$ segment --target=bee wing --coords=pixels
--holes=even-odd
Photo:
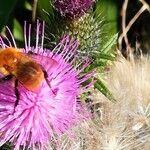
[[[56,68],[58,64],[57,61],[52,58],[51,58],[47,56],[43,56],[35,54],[29,56],[33,59],[31,60],[33,60],[40,64],[45,70],[52,69]]]

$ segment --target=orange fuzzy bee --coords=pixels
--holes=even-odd
[[[16,97],[15,108],[18,104],[19,100],[19,92],[17,87],[19,82],[27,89],[31,91],[36,91],[36,90],[41,84],[44,78],[49,86],[51,88],[50,84],[47,78],[48,77],[47,73],[40,64],[39,65],[36,61],[35,62],[31,56],[34,53],[28,54],[30,55],[20,52],[19,49],[13,48],[7,48],[5,49],[1,49],[0,52],[0,73],[1,73],[5,76],[0,79],[0,82],[4,82],[5,80],[9,80],[13,78],[14,76],[15,80],[15,91]]]

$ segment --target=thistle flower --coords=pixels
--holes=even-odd
[[[137,137],[127,125],[126,120],[126,116],[122,115],[122,113],[121,112],[115,109],[119,109],[114,105],[116,104],[111,104],[108,100],[105,105],[101,105],[100,108],[101,112],[101,116],[95,116],[94,122],[93,120],[87,120],[83,123],[82,123],[75,127],[74,131],[76,136],[75,140],[71,140],[68,138],[65,142],[65,139],[62,143],[62,149],[75,149],[79,150],[81,149],[92,150],[90,149],[99,150],[126,150],[137,149],[140,143],[137,138],[136,140]]]
[[[66,28],[66,32],[67,32],[73,36],[73,37],[77,38],[80,43],[80,48],[78,52],[80,58],[82,59],[86,56],[87,58],[87,54],[90,58],[91,57],[97,52],[98,52],[102,42],[102,24],[103,20],[100,16],[95,18],[93,14],[90,13],[89,15],[88,13],[86,14],[77,20],[74,21],[69,24]]]
[[[56,10],[61,13],[61,15],[65,16],[65,17],[70,19],[72,20],[80,17],[86,13],[90,8],[92,5],[94,1],[95,0],[54,0],[54,2],[53,3]]]
[[[150,71],[149,72],[150,63],[150,59],[144,56],[138,59],[134,59],[132,56],[129,61],[122,57],[120,57],[118,61],[116,61],[114,66],[112,67],[111,68],[111,72],[107,76],[107,83],[108,87],[114,96],[116,100],[115,108],[111,109],[115,111],[118,110],[118,114],[122,116],[122,120],[120,121],[119,121],[117,116],[116,124],[115,126],[120,124],[119,123],[123,121],[125,125],[125,129],[131,133],[133,137],[134,148],[132,149],[144,149],[143,146],[147,147],[148,146],[144,146],[149,142],[150,138],[150,97],[149,93],[150,87],[149,81],[150,83],[150,75],[149,77]],[[99,95],[95,95],[95,97],[99,97],[99,100],[101,103],[100,99],[103,99],[102,98],[99,93]],[[128,137],[127,145],[128,144],[129,145],[131,141]],[[110,113],[114,116],[116,116],[112,113]],[[110,108],[108,111],[110,112]],[[111,137],[110,135],[107,137]],[[113,126],[112,129],[114,128]],[[114,148],[117,149],[119,148]]]
[[[93,72],[85,75],[80,76],[80,74],[89,63],[84,61],[74,67],[73,68],[73,64],[75,60],[75,53],[78,47],[78,42],[74,40],[68,36],[64,36],[55,48],[51,51],[43,48],[44,38],[44,24],[42,25],[37,21],[36,46],[32,48],[30,44],[31,34],[31,26],[29,26],[28,37],[27,39],[26,22],[25,25],[25,48],[20,49],[23,53],[27,53],[31,51],[37,55],[33,55],[33,59],[41,65],[47,71],[48,77],[51,87],[49,87],[44,79],[41,86],[37,92],[28,91],[20,82],[18,88],[20,95],[20,99],[18,104],[14,112],[14,104],[16,100],[16,96],[14,92],[14,87],[11,80],[0,84],[0,147],[7,142],[11,142],[15,145],[14,150],[27,147],[33,149],[45,150],[49,144],[49,141],[60,137],[63,133],[74,125],[80,119],[85,117],[78,113],[81,112],[81,106],[78,102],[79,97],[80,93],[84,92],[92,83],[89,84],[81,88],[81,84],[87,80],[92,76]],[[10,31],[14,46],[8,41],[9,45],[6,45],[0,37],[0,48],[12,47],[16,47],[16,44],[12,35]],[[41,44],[39,41],[41,35]]]

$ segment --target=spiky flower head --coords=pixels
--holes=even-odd
[[[94,18],[93,14],[89,13],[87,13],[87,14],[83,16],[79,19],[72,22],[67,26],[66,31],[67,32],[73,36],[73,37],[77,38],[80,43],[79,56],[81,59],[86,56],[87,58],[87,56],[91,57],[98,49],[100,46],[102,34],[102,25],[103,19],[100,19],[100,17]]]
[[[74,56],[76,51],[78,47],[78,42],[66,35],[61,40],[52,51],[43,48],[44,38],[44,24],[43,26],[39,23],[37,23],[36,43],[36,47],[31,47],[30,43],[31,35],[31,26],[29,26],[28,37],[27,39],[26,24],[25,25],[25,48],[20,48],[20,51],[26,55],[31,50],[33,53],[32,58],[43,67],[46,71],[48,75],[48,82],[50,85],[49,87],[46,81],[47,80],[43,80],[41,85],[38,90],[39,91],[33,92],[28,90],[19,82],[18,88],[20,97],[19,104],[15,108],[14,112],[14,106],[16,99],[16,94],[15,96],[13,81],[7,81],[0,84],[0,146],[7,142],[12,142],[14,145],[14,150],[27,147],[33,149],[46,150],[50,140],[58,139],[64,132],[70,128],[79,120],[84,116],[80,114],[81,112],[81,106],[78,102],[79,97],[80,93],[84,92],[90,85],[82,86],[80,85],[91,77],[93,73],[88,74],[80,76],[80,74],[89,63],[86,61],[81,62],[75,66],[72,65],[75,60]],[[0,37],[0,47],[4,49],[4,48],[9,47],[17,47],[13,38],[14,44],[6,45]],[[39,43],[39,36],[43,37]]]
[[[54,3],[53,1],[55,9],[68,19],[71,19],[72,20],[80,17],[86,13],[91,7],[94,2],[94,0],[54,0]]]

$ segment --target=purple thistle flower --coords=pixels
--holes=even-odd
[[[42,84],[37,92],[28,91],[20,82],[18,86],[20,97],[19,103],[14,112],[14,104],[16,100],[16,96],[14,92],[14,86],[11,81],[7,81],[3,83],[0,83],[0,147],[7,142],[11,142],[15,145],[14,150],[18,150],[21,147],[25,148],[26,147],[33,149],[46,150],[50,140],[54,140],[57,136],[59,138],[62,134],[74,125],[82,118],[83,120],[84,114],[78,112],[82,112],[81,106],[78,102],[79,95],[87,89],[92,85],[94,81],[87,85],[83,87],[81,84],[93,76],[93,72],[86,74],[80,74],[89,63],[86,61],[81,62],[73,67],[75,60],[75,54],[78,47],[78,42],[74,40],[67,35],[63,37],[57,46],[51,51],[43,48],[44,38],[44,24],[42,25],[37,21],[36,47],[31,47],[30,42],[31,29],[31,25],[29,26],[28,37],[27,39],[26,22],[25,25],[25,48],[20,49],[23,53],[27,53],[31,51],[37,54],[32,56],[35,61],[42,65],[48,74],[48,79],[52,88],[50,88],[44,79],[42,82]],[[16,47],[16,43],[10,31],[13,42],[13,46],[8,40],[9,45],[5,44],[0,36],[0,48]],[[39,36],[41,36],[41,43],[40,40]]]
[[[80,17],[86,13],[88,9],[89,10],[90,9],[95,0],[54,0],[54,3],[53,3],[56,10],[61,13],[61,14],[67,18],[72,20],[73,19],[79,18]]]

